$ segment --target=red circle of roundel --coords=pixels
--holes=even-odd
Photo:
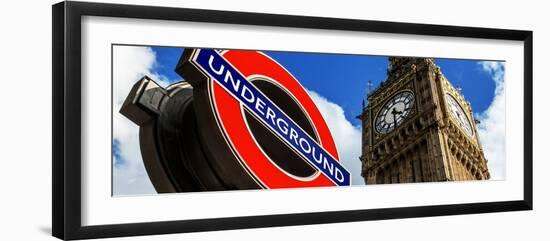
[[[246,125],[241,104],[218,84],[213,84],[212,88],[213,98],[217,111],[217,116],[228,140],[241,161],[259,181],[269,188],[313,187],[318,186],[335,186],[333,182],[318,170],[315,174],[307,178],[298,178],[284,172],[261,150]],[[276,62],[261,52],[236,50],[228,50],[221,54],[247,79],[254,75],[264,76],[273,80],[290,92],[311,120],[313,127],[319,138],[319,144],[337,160],[339,160],[337,150],[334,141],[327,125],[320,112],[306,91],[292,75]]]

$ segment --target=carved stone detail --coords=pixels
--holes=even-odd
[[[362,120],[363,126],[362,154],[359,159],[362,163],[362,174],[367,184],[424,182],[470,180],[483,180],[491,178],[487,166],[487,162],[480,144],[476,126],[474,125],[474,136],[468,136],[447,112],[444,95],[449,93],[456,97],[457,101],[473,120],[471,105],[464,97],[458,88],[454,87],[446,78],[432,59],[426,58],[390,57],[386,80],[368,95],[368,104],[358,118]],[[385,134],[380,134],[374,131],[373,124],[374,116],[388,98],[392,96],[397,92],[405,89],[413,91],[415,98],[415,108],[398,127]]]

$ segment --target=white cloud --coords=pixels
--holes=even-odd
[[[327,123],[336,144],[338,151],[339,157],[346,169],[352,173],[352,185],[364,185],[364,180],[361,174],[361,164],[359,157],[361,154],[361,128],[352,125],[345,117],[343,108],[336,104],[331,102],[314,91],[308,90],[309,94],[315,103]]]
[[[493,180],[503,180],[505,177],[505,157],[505,103],[504,78],[505,68],[503,62],[483,61],[478,63],[484,72],[490,74],[496,86],[493,100],[487,110],[477,115],[477,117],[481,122],[478,126],[478,130],[483,149],[488,162],[489,171]]]
[[[113,195],[143,194],[151,194],[156,193],[147,175],[142,159],[139,147],[139,127],[135,124],[119,113],[120,108],[131,88],[140,78],[146,75],[152,78],[160,84],[166,86],[168,82],[166,77],[153,73],[152,69],[157,64],[155,54],[151,49],[146,47],[124,46],[115,46],[113,49],[113,138],[119,142],[119,157],[113,155],[114,162],[120,164],[113,167]]]

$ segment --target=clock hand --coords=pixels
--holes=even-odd
[[[464,121],[462,119],[462,117],[459,111],[455,110],[455,113],[458,118],[460,121],[460,122]]]
[[[400,111],[397,111],[395,107],[393,107],[392,110],[391,114],[393,115],[394,127],[395,129],[397,126],[397,122],[396,118],[397,120],[396,116],[397,114],[401,114],[404,112]]]

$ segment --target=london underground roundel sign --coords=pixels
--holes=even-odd
[[[291,74],[275,61],[261,52],[236,50],[218,51],[211,49],[186,49],[175,70],[192,85],[196,119],[206,159],[213,170],[228,189],[280,188],[324,186],[350,186],[351,174],[341,165],[335,144],[327,125],[316,106],[305,90]]]

